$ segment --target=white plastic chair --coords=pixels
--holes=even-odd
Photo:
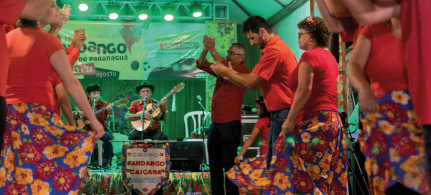
[[[185,126],[185,138],[189,138],[190,137],[188,127],[188,123],[187,121],[188,117],[192,117],[193,121],[193,131],[197,129],[196,127],[198,126],[198,129],[202,129],[201,124],[202,111],[193,111],[185,114],[184,118]],[[207,122],[211,117],[211,113],[209,112],[205,112],[204,121]],[[196,121],[195,117],[197,117],[198,121],[198,123],[196,123]],[[205,124],[204,125],[205,127]]]

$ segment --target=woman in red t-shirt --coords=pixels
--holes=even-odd
[[[51,5],[40,21],[18,20],[19,28],[6,34],[11,67],[9,67],[6,93],[7,113],[7,121],[2,152],[0,158],[0,177],[6,178],[0,188],[0,192],[7,194],[76,194],[80,187],[80,182],[86,170],[89,157],[93,151],[94,141],[104,135],[103,127],[92,112],[81,85],[72,72],[64,47],[57,38],[43,31],[45,26],[58,20],[58,7],[53,0]],[[54,82],[51,77],[54,72],[58,73],[63,81],[65,88],[78,105],[82,108],[97,133],[81,130],[73,126],[67,126],[62,123],[58,114],[53,109],[53,87]]]
[[[261,158],[266,156],[268,140],[268,136],[270,128],[270,114],[267,110],[264,101],[263,96],[261,96],[255,100],[256,110],[257,113],[259,117],[259,119],[256,123],[252,132],[250,136],[244,144],[241,150],[239,155],[235,158],[235,163],[240,163],[240,161],[243,157],[243,156],[247,151],[249,147],[253,144],[257,136],[259,135],[259,140],[261,144],[260,149],[260,154]]]
[[[369,25],[362,30],[357,43],[358,49],[354,50],[349,65],[348,75],[351,83],[359,91],[359,109],[364,112],[362,122],[364,130],[357,139],[366,158],[365,167],[369,180],[370,192],[376,194],[430,194],[428,179],[427,167],[424,155],[423,132],[415,114],[408,88],[407,70],[403,63],[403,52],[401,36],[401,23],[399,17],[393,17],[389,23],[382,23]],[[362,75],[364,71],[370,82]]]

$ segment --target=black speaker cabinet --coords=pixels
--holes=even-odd
[[[170,151],[171,157],[170,155],[171,165],[172,163],[171,169],[172,171],[176,170],[187,171],[200,171],[200,166],[203,161],[204,151],[204,143],[201,141],[195,141],[197,142],[191,141],[183,141],[181,142],[171,142],[170,145]]]
[[[259,118],[258,115],[254,114],[255,115],[242,115],[241,122],[241,141],[240,146],[242,147],[248,138],[251,134],[254,128],[255,123],[257,122]],[[259,137],[258,136],[250,147],[259,147],[258,145],[259,141]]]

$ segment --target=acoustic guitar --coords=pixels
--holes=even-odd
[[[127,102],[127,100],[125,99],[121,100],[120,100],[113,103],[107,104],[109,105],[105,107],[98,110],[94,112],[94,115],[96,115],[108,109],[110,105],[111,106],[122,106],[126,104]],[[85,127],[85,126],[90,124],[90,121],[85,117],[81,115],[77,114],[78,119],[77,120],[77,125],[79,129],[81,129]],[[86,127],[87,130],[90,127]],[[80,110],[79,112],[81,112]]]
[[[144,119],[144,122],[140,120],[131,121],[132,126],[138,131],[146,130],[148,127],[152,127],[152,125],[154,122],[154,121],[158,119],[160,114],[161,114],[161,109],[159,108],[162,103],[160,100],[157,104],[153,103],[147,104],[146,107],[146,113],[148,113],[152,115],[154,117],[151,119]],[[179,92],[183,89],[185,85],[184,83],[181,83],[175,87],[163,98],[162,99],[170,97],[173,94]],[[135,114],[142,114],[142,111],[140,111]]]

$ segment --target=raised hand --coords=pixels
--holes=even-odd
[[[203,40],[204,46],[207,50],[211,50],[215,48],[215,41],[214,43],[215,36],[213,37],[208,37],[206,34],[204,37],[204,42]]]
[[[69,37],[68,37],[70,41],[71,41],[73,45],[74,43],[75,48],[80,49],[83,45],[86,39],[84,29],[81,28],[78,30],[77,31],[75,26],[74,31],[74,36],[73,38]]]

